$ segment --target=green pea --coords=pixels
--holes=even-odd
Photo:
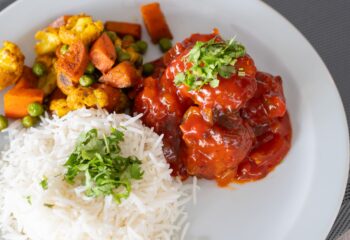
[[[0,116],[0,131],[1,131],[7,128],[8,126],[8,120],[5,116],[1,115]]]
[[[85,73],[88,74],[93,74],[95,70],[95,67],[90,61],[86,68]]]
[[[43,76],[46,72],[46,67],[43,63],[39,62],[36,62],[33,66],[32,70],[34,74],[38,76],[39,77]]]
[[[117,34],[114,32],[110,31],[106,31],[106,33],[109,37],[113,43],[114,43],[117,38]]]
[[[143,54],[147,51],[148,47],[148,46],[147,42],[143,41],[144,40],[139,40],[141,41],[138,41],[131,46],[136,50],[134,51],[138,51],[136,52]]]
[[[94,77],[93,77],[90,75],[83,75],[79,80],[80,85],[84,87],[87,87],[92,85],[95,81]]]
[[[116,46],[117,58],[118,58],[118,62],[127,61],[129,61],[131,58],[130,54],[122,49],[123,48],[117,47]]]
[[[69,49],[69,45],[65,44],[63,45],[62,45],[60,49],[60,53],[63,55],[67,53]]]
[[[123,41],[132,42],[132,43],[136,41],[135,40],[133,36],[131,35],[126,35],[123,37]]]
[[[166,52],[172,47],[172,43],[170,39],[166,38],[163,38],[159,40],[159,45],[162,52]]]
[[[38,103],[32,103],[28,105],[27,110],[28,114],[32,117],[37,117],[43,114],[44,113],[44,109],[42,104]]]
[[[125,61],[129,61],[131,57],[130,58],[130,54],[124,51],[120,51],[118,54],[118,61],[121,62]]]
[[[33,126],[38,122],[38,118],[37,117],[33,117],[28,115],[29,116],[25,116],[22,120],[22,124],[25,128],[29,128]]]
[[[154,65],[151,63],[147,63],[143,65],[143,70],[142,72],[144,76],[149,76],[153,74],[154,70]]]

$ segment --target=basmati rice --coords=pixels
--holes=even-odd
[[[59,240],[70,239],[74,240],[143,239],[181,239],[187,230],[185,205],[192,197],[192,190],[194,193],[197,185],[186,184],[170,176],[171,172],[162,152],[162,136],[158,136],[150,129],[141,124],[140,115],[133,117],[123,114],[109,114],[103,110],[92,110],[82,109],[70,113],[62,118],[45,116],[37,128],[23,129],[19,123],[12,124],[8,130],[10,140],[8,149],[2,153],[0,169],[0,186],[2,190],[2,195],[0,199],[0,226],[3,238],[11,240]],[[74,148],[75,142],[80,134],[94,128],[103,133],[109,133],[111,127],[116,127],[124,132],[125,140],[121,145],[123,156],[134,155],[142,160],[142,167],[144,175],[142,180],[133,181],[131,195],[120,204],[116,204],[111,197],[92,199],[84,195],[84,187],[68,185],[63,179],[65,169],[63,165]],[[44,176],[48,178],[48,189],[44,190],[39,184]]]

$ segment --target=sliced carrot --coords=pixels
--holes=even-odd
[[[115,32],[122,37],[126,35],[132,35],[134,38],[139,39],[141,38],[141,26],[140,24],[124,22],[111,21],[107,21],[105,24],[105,28],[108,32],[109,31]]]
[[[129,62],[126,61],[119,64],[113,68],[108,72],[100,78],[100,81],[105,83],[113,87],[120,88],[125,88],[133,86],[138,80],[140,77],[135,67]]]
[[[34,73],[33,73],[31,68],[27,66],[24,66],[23,72],[20,78],[14,87],[14,89],[27,88],[36,88],[38,84],[38,79]]]
[[[113,43],[106,33],[103,33],[94,43],[91,48],[90,53],[90,58],[94,66],[98,69],[103,73],[105,73],[112,68],[117,57],[115,48]]]
[[[54,20],[49,26],[54,28],[58,28],[66,24],[68,20],[71,16],[72,15],[65,15],[61,16]]]
[[[83,75],[88,64],[89,60],[88,52],[86,46],[80,41],[77,42],[69,46],[68,52],[62,55],[58,58],[56,68],[57,72],[61,72],[67,76],[73,83],[77,83],[79,82],[79,78]]]
[[[12,89],[5,93],[4,98],[4,109],[6,117],[13,118],[21,118],[27,115],[28,115],[27,109],[28,105],[35,102],[42,103],[44,98],[44,93],[41,89],[29,88],[28,89],[24,88],[19,88],[21,89]]]
[[[158,41],[162,38],[167,38],[172,39],[173,37],[163,14],[160,7],[160,4],[156,2],[144,5],[141,6],[141,13],[147,30],[151,38],[153,43],[158,43]]]

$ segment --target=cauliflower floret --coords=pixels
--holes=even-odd
[[[75,110],[85,107],[94,107],[98,106],[98,107],[102,108],[108,105],[108,98],[107,93],[100,89],[87,88],[83,87],[78,87],[72,89],[69,93],[66,99],[56,99],[51,101],[50,106],[50,110],[56,114],[60,117],[64,116],[69,112]]]
[[[58,58],[54,55],[40,55],[36,57],[35,62],[39,62],[44,64],[46,67],[48,69],[54,66],[55,63],[57,59]]]
[[[104,29],[102,21],[93,21],[92,17],[85,15],[76,15],[69,18],[66,25],[60,27],[59,32],[59,36],[62,42],[66,44],[71,44],[79,40],[81,40],[84,44],[88,44],[92,42],[97,39],[103,30]]]
[[[39,40],[36,44],[35,49],[37,54],[40,55],[53,53],[55,52],[57,47],[61,44],[61,41],[58,34],[58,29],[50,27],[48,27],[42,31],[38,31],[35,35],[35,39]]]
[[[96,89],[93,91],[95,98],[96,96],[96,100],[97,106],[101,107],[105,107],[107,106],[109,102],[107,93],[101,89]]]
[[[101,108],[102,108],[108,105],[108,96],[103,90],[90,88],[83,87],[79,87],[72,89],[69,93],[67,97],[67,104],[70,109],[74,110],[79,109],[85,107],[93,107],[97,106]]]
[[[1,90],[13,84],[15,84],[22,74],[24,65],[24,56],[21,51],[19,47],[15,44],[11,42],[7,41],[5,41],[3,45],[3,48],[0,49],[0,90]]]
[[[54,112],[54,113],[60,117],[64,116],[65,115],[71,111],[72,110],[68,107],[66,99],[55,99],[51,101],[50,106],[50,111]]]

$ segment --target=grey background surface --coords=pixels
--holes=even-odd
[[[298,28],[311,43],[323,59],[330,71],[341,95],[348,119],[350,119],[350,27],[350,0],[263,0],[268,4],[274,8],[283,15]],[[346,194],[341,209],[327,240],[333,240],[340,236],[342,233],[350,228],[350,184],[348,183]],[[1,10],[15,0],[0,0],[0,10]],[[313,228],[318,226],[309,226]]]

